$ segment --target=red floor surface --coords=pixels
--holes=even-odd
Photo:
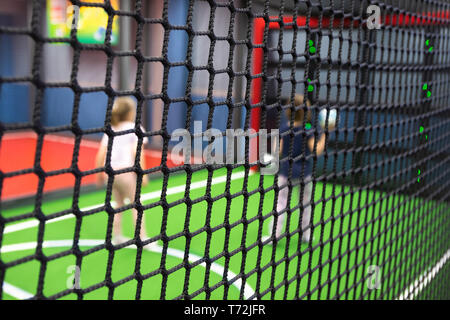
[[[36,156],[37,135],[33,132],[22,132],[4,135],[0,142],[0,170],[4,173],[16,172],[19,174],[4,179],[1,189],[1,200],[9,200],[36,194],[39,180],[37,175],[33,173],[20,173],[19,171],[33,169]],[[49,172],[62,169],[70,168],[73,156],[75,138],[53,135],[46,135],[44,141],[41,154],[40,165],[45,172]],[[94,169],[95,167],[95,157],[100,143],[89,140],[83,140],[80,147],[79,157],[77,162],[80,170],[84,171]],[[75,177],[70,173],[45,177],[44,192],[54,191],[62,189],[73,188],[75,183]],[[161,162],[161,151],[145,150],[146,157],[147,169],[159,166]],[[95,183],[95,175],[90,175],[82,178],[82,185],[86,185]],[[168,161],[169,168],[174,166],[172,162]]]

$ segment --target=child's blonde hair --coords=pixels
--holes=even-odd
[[[295,109],[294,120],[296,122],[303,122],[304,120],[304,109],[297,109],[296,111]],[[304,96],[300,94],[296,94],[294,98],[294,107],[296,107],[300,106],[304,104]],[[286,111],[289,122],[291,118],[291,108],[288,108]],[[309,121],[311,120],[311,113],[308,109],[306,116],[306,120]],[[306,102],[307,107],[310,107],[310,103],[308,99]],[[287,104],[290,104],[290,100],[289,103]]]
[[[119,124],[121,122],[126,121],[129,119],[130,113],[135,111],[135,104],[134,100],[128,97],[120,97],[115,100],[115,102],[112,110],[111,121],[111,125],[115,126]]]

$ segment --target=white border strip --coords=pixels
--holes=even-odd
[[[9,133],[5,134],[2,140],[7,141],[25,139],[30,139],[37,140],[37,134],[32,131],[24,131],[26,132]],[[44,141],[66,144],[73,146],[75,142],[75,138],[68,137],[68,136],[50,134],[44,136]],[[82,139],[80,146],[90,148],[98,148],[100,144],[99,142],[93,141],[86,139]]]
[[[23,139],[30,139],[37,140],[37,135],[33,132],[19,132],[17,133],[9,133],[5,135],[2,139],[2,141],[7,141]],[[50,142],[65,144],[73,146],[76,139],[65,136],[59,135],[45,135],[44,140]],[[95,141],[86,139],[82,139],[80,146],[83,147],[93,149],[98,149],[100,145],[100,141]],[[154,158],[160,159],[162,156],[162,152],[152,149],[145,149],[144,151],[145,155]],[[167,160],[173,161],[184,162],[184,156],[171,155],[170,159]],[[192,161],[196,160],[196,158],[192,158]],[[197,160],[201,162],[203,160]]]
[[[448,250],[433,268],[430,268],[426,271],[420,276],[401,294],[397,300],[412,300],[432,281],[436,276],[442,268],[448,261],[450,258],[450,250]]]
[[[20,132],[13,132],[6,134],[2,137],[2,141],[20,139],[28,139],[32,138],[33,139],[37,139],[37,134],[33,131],[24,131]]]
[[[33,295],[21,289],[4,282],[3,287],[3,291],[14,298],[22,300],[32,298]],[[18,244],[8,245],[0,248],[0,253],[8,253],[26,250],[34,250],[37,246],[37,242],[27,242]],[[242,279],[239,278],[231,284],[240,292],[241,288],[244,287],[244,298],[248,299],[256,293],[247,283],[243,284]],[[71,247],[73,244],[73,239],[69,240],[59,240],[43,241],[43,248]],[[82,247],[93,247],[105,243],[101,240],[79,240],[78,245]],[[167,248],[167,253],[168,255],[184,260],[185,252],[181,250],[172,248]],[[216,263],[211,263],[210,270],[222,277],[223,276],[225,269],[220,265]],[[189,252],[188,257],[189,262],[194,263],[202,259],[202,257]],[[163,252],[163,247],[155,244],[154,248],[148,249],[145,246],[144,249],[152,252],[161,253]],[[228,268],[227,276],[226,280],[229,281],[238,276]],[[125,248],[137,250],[137,246],[132,245]],[[206,268],[206,263],[202,262],[200,265]]]

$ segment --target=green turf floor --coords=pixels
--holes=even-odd
[[[227,215],[227,199],[223,197],[211,202],[210,218],[207,214],[208,204],[206,200],[193,204],[188,223],[184,189],[187,175],[182,174],[169,177],[167,203],[171,204],[166,219],[161,205],[145,211],[147,232],[150,237],[156,237],[164,231],[171,239],[167,244],[170,249],[164,258],[161,253],[144,250],[141,256],[135,246],[114,250],[114,255],[105,249],[97,249],[91,246],[79,246],[87,254],[83,258],[80,278],[81,288],[90,290],[83,299],[108,299],[109,289],[103,285],[108,274],[116,285],[113,293],[113,299],[135,299],[139,283],[133,276],[137,267],[142,275],[152,275],[143,281],[140,299],[170,299],[182,297],[187,273],[178,254],[186,249],[185,225],[192,234],[189,250],[193,265],[189,272],[188,293],[196,299],[239,299],[243,293],[245,298],[256,291],[263,294],[263,299],[290,299],[305,296],[309,291],[311,299],[326,299],[338,296],[345,299],[366,298],[395,298],[421,273],[437,261],[448,248],[426,251],[427,247],[435,249],[440,242],[439,235],[448,206],[407,196],[391,195],[329,184],[316,183],[314,192],[316,204],[314,208],[314,240],[311,245],[299,242],[299,210],[295,210],[288,220],[290,234],[289,239],[283,238],[276,246],[260,244],[258,234],[262,229],[262,235],[268,235],[269,216],[274,208],[274,191],[251,194],[246,203],[244,195],[231,199]],[[0,258],[6,264],[22,259],[21,263],[7,267],[5,282],[34,295],[39,285],[40,271],[43,278],[43,295],[50,297],[66,290],[71,271],[67,269],[76,263],[75,255],[65,255],[70,246],[44,248],[42,253],[50,258],[43,270],[41,262],[31,257],[37,251],[33,248],[13,250],[11,245],[38,242],[38,226],[33,226],[23,230],[4,233]],[[98,240],[102,242],[106,239],[108,215],[104,212],[83,216],[79,232],[81,240]],[[72,240],[76,233],[76,218],[71,218],[59,222],[47,223],[43,229],[45,241]],[[188,195],[193,201],[207,195],[207,171],[194,173],[191,183],[195,188]],[[49,200],[43,198],[42,209],[47,216],[73,207],[72,198]],[[80,195],[78,203],[80,209],[103,204],[105,200],[105,190]],[[142,191],[142,195],[155,195],[142,203],[146,205],[160,201],[159,193],[162,189],[163,178],[154,178]],[[371,265],[380,266],[381,286],[379,290],[369,290],[367,283],[367,268]],[[247,191],[257,190],[261,178],[265,189],[273,185],[273,177],[254,174],[248,178]],[[2,211],[2,217],[11,217],[34,211],[32,205]],[[130,210],[124,214],[123,232],[128,237],[133,237],[134,229]],[[230,271],[227,276],[230,281],[236,274],[243,273],[249,275],[229,286],[223,284],[225,265]],[[219,197],[225,193],[226,182],[212,184],[211,197]],[[240,176],[231,182],[231,195],[243,190],[244,178]],[[206,265],[196,261],[207,254],[215,261],[209,273]],[[225,177],[226,170],[216,170],[212,178]],[[213,231],[209,242],[206,230],[200,230],[209,224]],[[298,203],[298,189],[294,188],[292,206]],[[210,297],[202,290],[205,286],[213,288]],[[64,299],[77,299],[74,293],[60,297]],[[230,226],[228,233],[223,225],[226,220]],[[21,221],[7,224],[5,228],[10,228]],[[112,261],[112,270],[108,272],[108,261]],[[4,293],[2,299],[15,298]],[[222,253],[230,252],[228,261]],[[260,205],[263,214],[257,218]],[[207,242],[210,250],[204,252]],[[163,242],[159,239],[158,243],[162,248]]]

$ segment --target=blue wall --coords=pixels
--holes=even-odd
[[[42,115],[42,121],[45,126],[57,126],[70,125],[71,123],[75,95],[71,89],[65,88],[51,88],[45,90],[44,99],[44,111]],[[86,129],[100,128],[104,126],[107,104],[107,95],[102,92],[94,92],[92,93],[85,93],[81,95],[80,104],[78,114],[78,121],[81,128]]]
[[[8,83],[0,84],[0,122],[7,123],[15,123],[26,122],[30,120],[29,99],[29,95],[30,89],[29,85],[21,83],[16,84]],[[14,50],[13,36],[4,34],[0,34],[0,77],[12,77],[16,76],[14,68],[14,60],[13,48]],[[0,15],[0,20],[9,25],[12,21],[11,17]]]
[[[47,88],[44,92],[42,115],[42,124],[49,127],[62,126],[71,124],[75,97],[73,91],[67,88]],[[28,101],[29,97],[29,89],[28,85],[3,84],[0,90],[0,115],[3,122],[17,122],[28,121],[31,110],[32,102]],[[107,96],[102,92],[82,93],[79,107],[78,120],[82,129],[89,129],[103,127],[104,125],[107,101]],[[181,30],[171,30],[168,45],[168,58],[171,63],[185,62],[187,52],[188,36],[186,32]],[[170,99],[185,98],[188,71],[185,67],[170,67],[167,94]],[[13,37],[0,34],[0,76],[14,76],[13,64]],[[187,106],[185,102],[170,103],[168,112],[167,129],[169,133],[178,128],[184,128],[186,124],[186,118]],[[169,4],[169,23],[174,26],[185,25],[187,21],[188,1],[184,0],[171,0]],[[228,115],[228,108],[224,105],[215,107],[213,122],[213,127],[222,130],[226,130],[226,122],[224,122]],[[206,130],[209,108],[207,104],[193,106],[191,121],[201,120]],[[152,112],[148,112],[147,123],[151,123]],[[215,102],[225,100],[222,98],[216,98]],[[196,96],[193,100],[206,98]],[[150,101],[148,110],[152,110]]]
[[[44,91],[44,102],[43,100],[44,109],[41,117],[42,123],[46,126],[56,126],[69,125],[71,122],[72,111],[74,102],[74,94],[71,89],[63,88],[49,88]]]
[[[168,47],[168,58],[171,63],[180,62],[185,62],[187,51],[188,37],[186,32],[181,30],[171,30]],[[171,67],[169,73],[168,86],[167,93],[170,99],[179,98],[184,98],[185,96],[188,73],[187,69],[184,67]],[[178,128],[184,128],[186,119],[186,103],[172,103],[169,108],[167,129],[169,133]],[[186,25],[188,9],[188,1],[184,0],[173,0],[169,2],[169,23],[172,25]]]
[[[44,97],[43,124],[47,126],[56,126],[67,125],[71,123],[74,99],[74,94],[70,89],[64,88],[46,89]],[[78,120],[82,129],[103,127],[104,125],[107,102],[107,95],[101,92],[95,93],[87,93],[82,95],[80,103],[80,107]],[[186,85],[188,73],[186,68],[182,67],[171,67],[169,73],[167,93],[170,99],[181,98],[185,96]],[[187,33],[185,31],[171,30],[169,39],[168,56],[170,62],[176,62],[185,61],[188,41]],[[186,103],[181,102],[170,104],[168,116],[167,130],[171,132],[176,129],[185,127],[186,115]],[[173,0],[169,2],[169,22],[173,25],[185,25],[187,18],[188,2],[184,0]],[[148,112],[148,123],[151,123],[151,112]],[[151,102],[149,102],[149,110],[151,110]]]
[[[4,84],[0,86],[0,122],[9,123],[24,123],[30,121],[30,103],[29,99],[30,93],[30,89],[29,85],[21,84]]]
[[[188,36],[186,32],[181,30],[171,30],[170,33],[168,47],[168,60],[172,63],[185,61],[187,52]],[[185,98],[186,84],[188,76],[188,70],[184,67],[171,67],[169,71],[168,81],[167,94],[170,99]],[[167,129],[169,133],[173,132],[176,128],[184,128],[186,125],[186,114],[187,106],[185,102],[179,102],[177,103],[171,103],[169,106],[167,122]],[[170,25],[186,25],[188,9],[188,0],[169,0],[168,17]],[[152,112],[152,101],[149,101],[149,108],[150,112],[147,113],[147,122],[151,124]]]

